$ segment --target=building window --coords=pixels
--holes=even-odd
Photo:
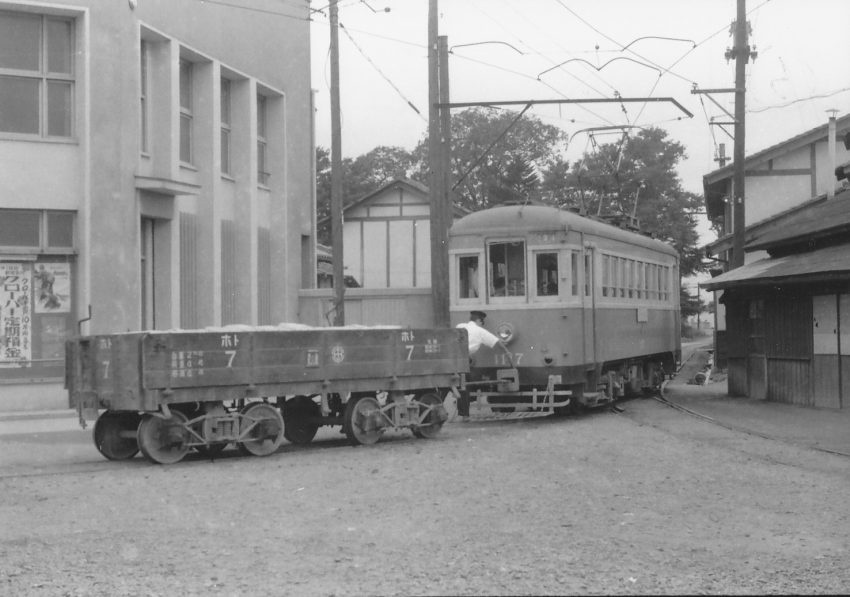
[[[267,102],[265,96],[257,95],[257,161],[258,183],[264,186],[268,185],[269,175],[267,161],[267,140],[266,136],[267,114]]]
[[[144,153],[149,152],[148,92],[149,81],[148,74],[148,43],[142,39],[140,47],[140,146],[140,150]]]
[[[192,104],[193,88],[192,73],[193,75],[192,63],[187,60],[181,59],[179,68],[180,74],[179,92],[180,100],[180,142],[179,153],[180,161],[190,165],[193,161],[193,117]]]
[[[220,163],[221,173],[227,175],[231,175],[231,84],[230,80],[222,78],[220,84],[220,96],[221,144],[221,152]]]
[[[0,11],[0,132],[45,137],[69,137],[73,136],[74,56],[74,29],[72,20],[48,16]]]
[[[75,212],[32,210],[0,209],[0,252],[53,253],[73,253],[75,248],[74,232]]]

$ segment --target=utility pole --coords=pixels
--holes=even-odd
[[[744,265],[745,221],[745,68],[751,54],[748,42],[748,24],[746,20],[746,0],[737,0],[737,16],[735,26],[734,47],[726,52],[727,59],[734,58],[736,62],[735,93],[734,145],[733,160],[734,167],[733,184],[733,247],[731,259],[731,268],[736,268]]]
[[[431,281],[434,323],[436,327],[449,327],[448,252],[448,222],[446,215],[448,211],[447,172],[443,172],[445,161],[442,153],[447,150],[448,138],[443,139],[441,121],[441,110],[449,110],[440,106],[441,89],[440,74],[444,71],[447,82],[447,67],[445,63],[441,64],[440,58],[438,34],[438,0],[429,0],[428,33],[429,109],[429,183],[431,254]],[[447,94],[447,83],[442,93]]]
[[[341,141],[339,70],[338,6],[338,0],[330,0],[329,8],[330,24],[330,45],[331,77],[330,87],[331,101],[331,227],[333,260],[334,326],[345,326],[344,303],[345,286],[344,279],[344,264],[342,206],[343,199]]]

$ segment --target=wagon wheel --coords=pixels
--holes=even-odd
[[[418,438],[423,438],[432,439],[438,435],[447,417],[443,404],[438,395],[431,393],[427,393],[417,398],[419,405],[419,416],[424,417],[421,421],[421,425],[412,427],[413,434]],[[440,415],[442,410],[442,418]]]
[[[137,454],[139,450],[137,438],[137,431],[141,418],[140,414],[133,412],[125,412],[107,411],[100,415],[94,426],[93,433],[93,440],[96,447],[103,456],[110,460],[122,460],[131,458]]]
[[[343,430],[352,445],[371,445],[378,441],[384,430],[381,424],[380,404],[374,396],[354,396],[347,402],[343,418]]]
[[[164,418],[150,414],[144,415],[138,428],[138,444],[143,454],[149,461],[159,464],[172,464],[180,461],[189,450],[189,432],[184,425],[189,421],[185,414],[173,409],[169,418]]]
[[[240,433],[241,441],[236,444],[241,453],[257,456],[266,456],[275,452],[281,445],[283,438],[284,422],[279,409],[265,402],[257,402],[246,406],[241,412]]]
[[[309,396],[299,395],[291,399],[284,404],[284,437],[292,443],[302,445],[310,443],[315,436],[320,424],[313,419],[322,415],[319,407]]]

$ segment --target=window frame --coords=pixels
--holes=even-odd
[[[0,66],[0,78],[19,79],[37,82],[38,111],[37,116],[37,131],[8,131],[0,130],[0,137],[5,138],[35,139],[51,141],[76,141],[76,117],[77,67],[76,62],[77,34],[75,17],[46,13],[28,13],[11,10],[0,10],[0,19],[4,15],[20,16],[24,15],[39,19],[38,70]],[[64,55],[67,60],[68,72],[50,71],[51,46],[47,26],[51,23],[65,23],[68,30],[67,47]],[[67,105],[63,105],[67,119],[67,134],[50,134],[51,118],[51,91],[57,83],[67,87],[68,91]]]
[[[38,240],[37,244],[29,245],[6,245],[0,244],[0,255],[73,255],[77,253],[77,212],[70,210],[15,209],[11,208],[0,208],[0,217],[9,212],[37,214],[38,220],[37,228]],[[54,245],[50,246],[50,230],[49,215],[67,215],[71,216],[70,229],[72,240],[71,246]]]
[[[232,81],[225,77],[220,77],[220,150],[219,163],[221,176],[232,177]]]
[[[562,296],[564,285],[562,281],[568,279],[565,275],[563,251],[556,247],[529,247],[530,263],[529,271],[533,272],[530,277],[529,288],[533,290],[529,293],[530,299],[534,302],[555,302],[562,300]],[[554,256],[555,260],[555,264],[556,290],[554,294],[540,294],[541,282],[539,275],[538,258],[545,255]]]
[[[193,110],[194,96],[194,62],[184,57],[180,57],[178,67],[179,91],[178,95],[179,113],[179,144],[178,151],[180,163],[191,167],[194,163],[194,114]],[[184,97],[188,103],[184,105]],[[187,76],[184,81],[184,71]],[[184,137],[186,143],[186,147],[184,148]],[[184,136],[184,123],[186,128]]]
[[[526,302],[529,296],[528,291],[529,277],[527,260],[528,256],[528,246],[526,238],[514,238],[500,238],[486,239],[485,244],[486,284],[488,302],[506,303],[515,302]],[[522,280],[523,286],[521,291],[516,294],[509,294],[511,273],[508,269],[508,257],[506,248],[505,261],[505,295],[496,294],[494,284],[494,276],[492,270],[493,261],[492,252],[494,245],[513,245],[519,243],[522,247],[522,259],[515,263],[522,263],[523,273]]]
[[[269,179],[271,175],[268,169],[268,147],[267,130],[268,108],[268,97],[258,92],[256,99],[257,110],[256,121],[257,151],[257,180],[258,186],[267,188],[269,184]]]
[[[150,140],[149,130],[150,122],[149,108],[150,100],[149,96],[150,90],[150,81],[149,42],[143,38],[140,41],[140,128],[140,152],[145,155],[149,154],[150,150],[149,142]]]

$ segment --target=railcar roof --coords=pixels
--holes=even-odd
[[[456,221],[450,231],[450,236],[460,236],[473,234],[526,231],[573,231],[605,237],[677,256],[678,252],[668,244],[645,235],[620,228],[613,225],[553,207],[534,205],[509,205],[487,209],[469,214]]]

